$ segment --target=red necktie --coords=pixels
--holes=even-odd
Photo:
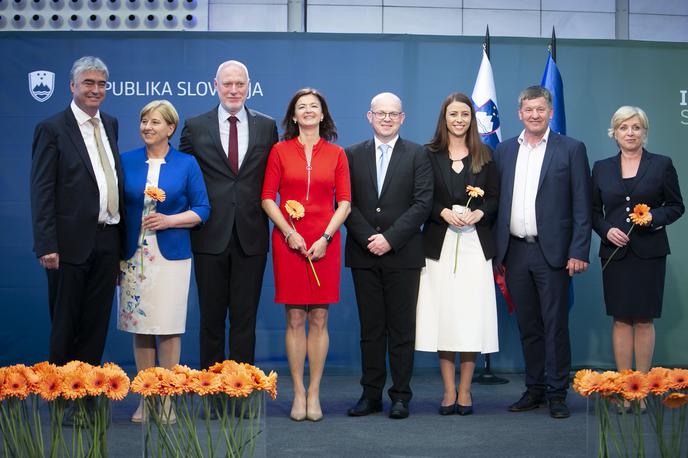
[[[228,158],[230,167],[235,174],[238,174],[239,167],[238,154],[238,133],[237,124],[238,118],[232,115],[228,119],[230,124],[230,128],[228,148]]]

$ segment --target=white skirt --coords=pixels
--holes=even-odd
[[[491,260],[486,260],[476,231],[474,227],[458,228],[449,226],[446,232],[439,260],[426,259],[426,267],[422,269],[417,309],[415,350],[434,352],[440,351],[492,353],[499,351],[496,299]],[[455,259],[457,236],[459,240],[458,253],[455,273]]]

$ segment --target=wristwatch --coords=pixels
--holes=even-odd
[[[332,241],[332,236],[326,233],[323,233],[322,238],[324,238],[328,244]]]

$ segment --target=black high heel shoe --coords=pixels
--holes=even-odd
[[[465,406],[458,404],[458,396],[457,394],[456,413],[461,416],[465,416],[473,414],[473,405],[467,406]],[[472,393],[471,396],[471,405],[472,403]]]
[[[445,416],[450,415],[454,415],[456,412],[456,406],[457,408],[456,402],[452,404],[447,406],[441,405],[440,406],[438,410],[439,415]],[[458,400],[458,390],[457,392],[457,402]]]

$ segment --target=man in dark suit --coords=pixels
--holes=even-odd
[[[388,353],[393,385],[388,391],[392,403],[389,417],[399,419],[409,417],[408,403],[412,396],[410,384],[413,368],[416,306],[421,269],[425,264],[421,227],[431,211],[433,194],[433,178],[429,159],[420,145],[402,139],[397,135],[405,117],[400,99],[392,93],[381,93],[373,98],[367,116],[374,131],[374,138],[346,148],[350,168],[352,192],[352,210],[347,222],[346,265],[352,269],[361,329],[362,379],[363,394],[355,406],[348,410],[349,416],[362,416],[382,410],[382,396],[386,378],[386,358]]]
[[[120,214],[123,200],[122,175],[117,145],[118,121],[99,110],[106,95],[107,67],[99,58],[89,56],[78,59],[71,69],[70,84],[73,100],[67,109],[40,123],[35,130],[32,149],[31,187],[31,202],[35,252],[47,273],[51,327],[49,361],[61,365],[73,360],[80,360],[95,365],[100,364],[105,343],[119,264],[124,217]]]
[[[497,146],[494,157],[501,177],[501,187],[498,217],[495,229],[497,246],[496,267],[504,263],[507,286],[515,305],[525,363],[527,392],[508,409],[513,412],[531,410],[548,401],[551,417],[565,418],[571,415],[565,401],[568,387],[571,362],[568,322],[568,295],[570,277],[587,269],[591,236],[591,197],[590,172],[585,145],[581,142],[549,130],[549,121],[553,115],[551,94],[543,87],[533,86],[524,90],[519,97],[519,116],[525,127],[520,136],[505,141]]]
[[[203,173],[211,206],[210,218],[200,229],[192,232],[195,275],[199,294],[200,316],[200,358],[202,367],[206,368],[225,359],[225,323],[229,312],[229,358],[237,361],[254,363],[256,319],[268,249],[268,220],[261,208],[261,193],[268,154],[278,139],[275,121],[270,117],[244,107],[249,89],[249,75],[245,64],[231,60],[220,64],[214,82],[221,103],[209,112],[187,120],[182,131],[179,150],[195,155]]]

